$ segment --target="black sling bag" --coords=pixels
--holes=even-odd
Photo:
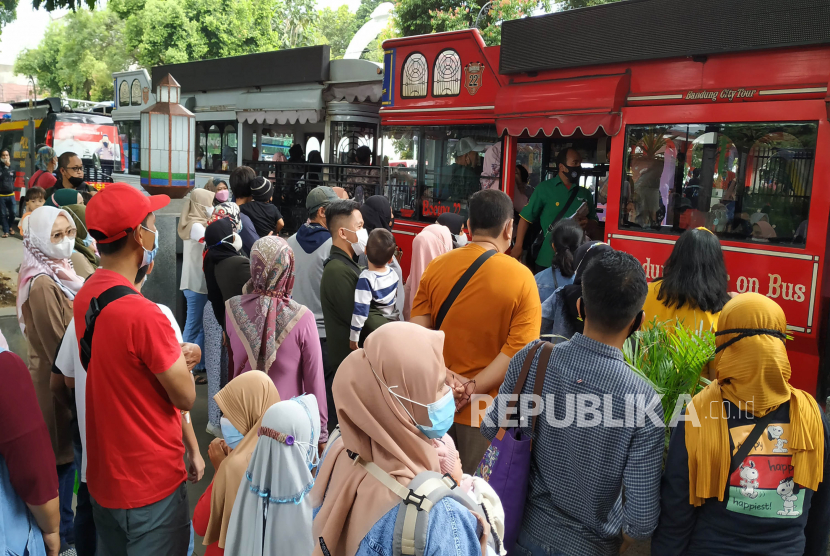
[[[139,295],[137,291],[127,286],[120,285],[111,287],[103,292],[97,297],[92,298],[90,302],[90,306],[85,315],[85,323],[86,327],[85,332],[79,343],[79,354],[82,365],[87,372],[92,352],[92,342],[94,334],[95,323],[102,310],[108,305],[114,301],[128,295]]]

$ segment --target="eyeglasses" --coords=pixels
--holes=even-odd
[[[72,167],[69,167],[65,168],[69,171],[74,172],[82,172],[84,168],[83,166],[76,166]]]
[[[77,229],[71,229],[66,232],[56,232],[51,235],[51,242],[56,244],[57,243],[61,243],[65,238],[69,238],[69,239],[74,241],[77,235]]]
[[[456,406],[456,413],[467,404],[470,402],[471,397],[475,391],[475,387],[476,383],[475,379],[472,379],[463,384],[464,390],[462,394],[455,400]]]

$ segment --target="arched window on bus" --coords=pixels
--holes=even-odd
[[[118,105],[121,107],[126,107],[130,105],[130,92],[129,85],[126,80],[120,82],[118,93]]]
[[[462,68],[460,58],[457,52],[451,49],[447,49],[440,52],[436,58],[433,71],[433,97],[455,96],[459,95],[460,89]]]
[[[627,126],[624,172],[620,190],[620,227],[675,234],[691,228],[705,227],[723,239],[804,246],[806,242],[818,125],[814,122],[747,123],[648,125]]]
[[[131,104],[134,106],[140,106],[142,103],[142,94],[141,87],[140,83],[138,79],[133,79],[131,86]]]
[[[421,53],[413,52],[405,59],[402,69],[401,84],[401,94],[402,98],[425,98],[427,95],[429,70],[426,59]]]

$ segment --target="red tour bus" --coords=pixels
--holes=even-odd
[[[582,184],[595,192],[604,237],[614,248],[631,253],[642,262],[649,281],[659,276],[676,239],[686,229],[704,226],[718,236],[724,249],[731,291],[758,292],[776,300],[785,311],[793,340],[787,342],[795,386],[823,396],[826,392],[830,272],[825,273],[830,202],[830,94],[830,29],[826,25],[826,7],[803,0],[792,0],[785,12],[762,0],[733,0],[726,2],[740,23],[709,1],[636,0],[504,22],[501,48],[484,48],[476,30],[385,41],[390,104],[381,109],[384,136],[396,137],[406,125],[426,135],[439,124],[448,137],[464,125],[488,126],[492,117],[503,146],[502,168],[513,168],[518,161],[531,172],[531,186],[557,172],[553,158],[562,148],[575,147],[584,156]],[[461,94],[435,99],[433,81],[446,72],[437,68],[436,56],[449,47],[459,54],[458,67],[489,61],[478,95]],[[421,66],[415,74],[429,77],[421,100],[401,98],[407,73],[406,59],[422,53]],[[513,195],[512,172],[503,174],[502,189]],[[412,207],[415,220],[425,221],[426,203]],[[396,221],[398,233],[417,229],[415,223]],[[428,182],[415,189],[421,195]],[[462,72],[462,86],[469,73]]]

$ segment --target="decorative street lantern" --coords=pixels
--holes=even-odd
[[[174,199],[183,198],[195,185],[194,151],[195,147],[195,116],[180,104],[181,96],[181,86],[169,73],[158,85],[156,103],[141,112],[141,186],[151,194],[165,194]]]

